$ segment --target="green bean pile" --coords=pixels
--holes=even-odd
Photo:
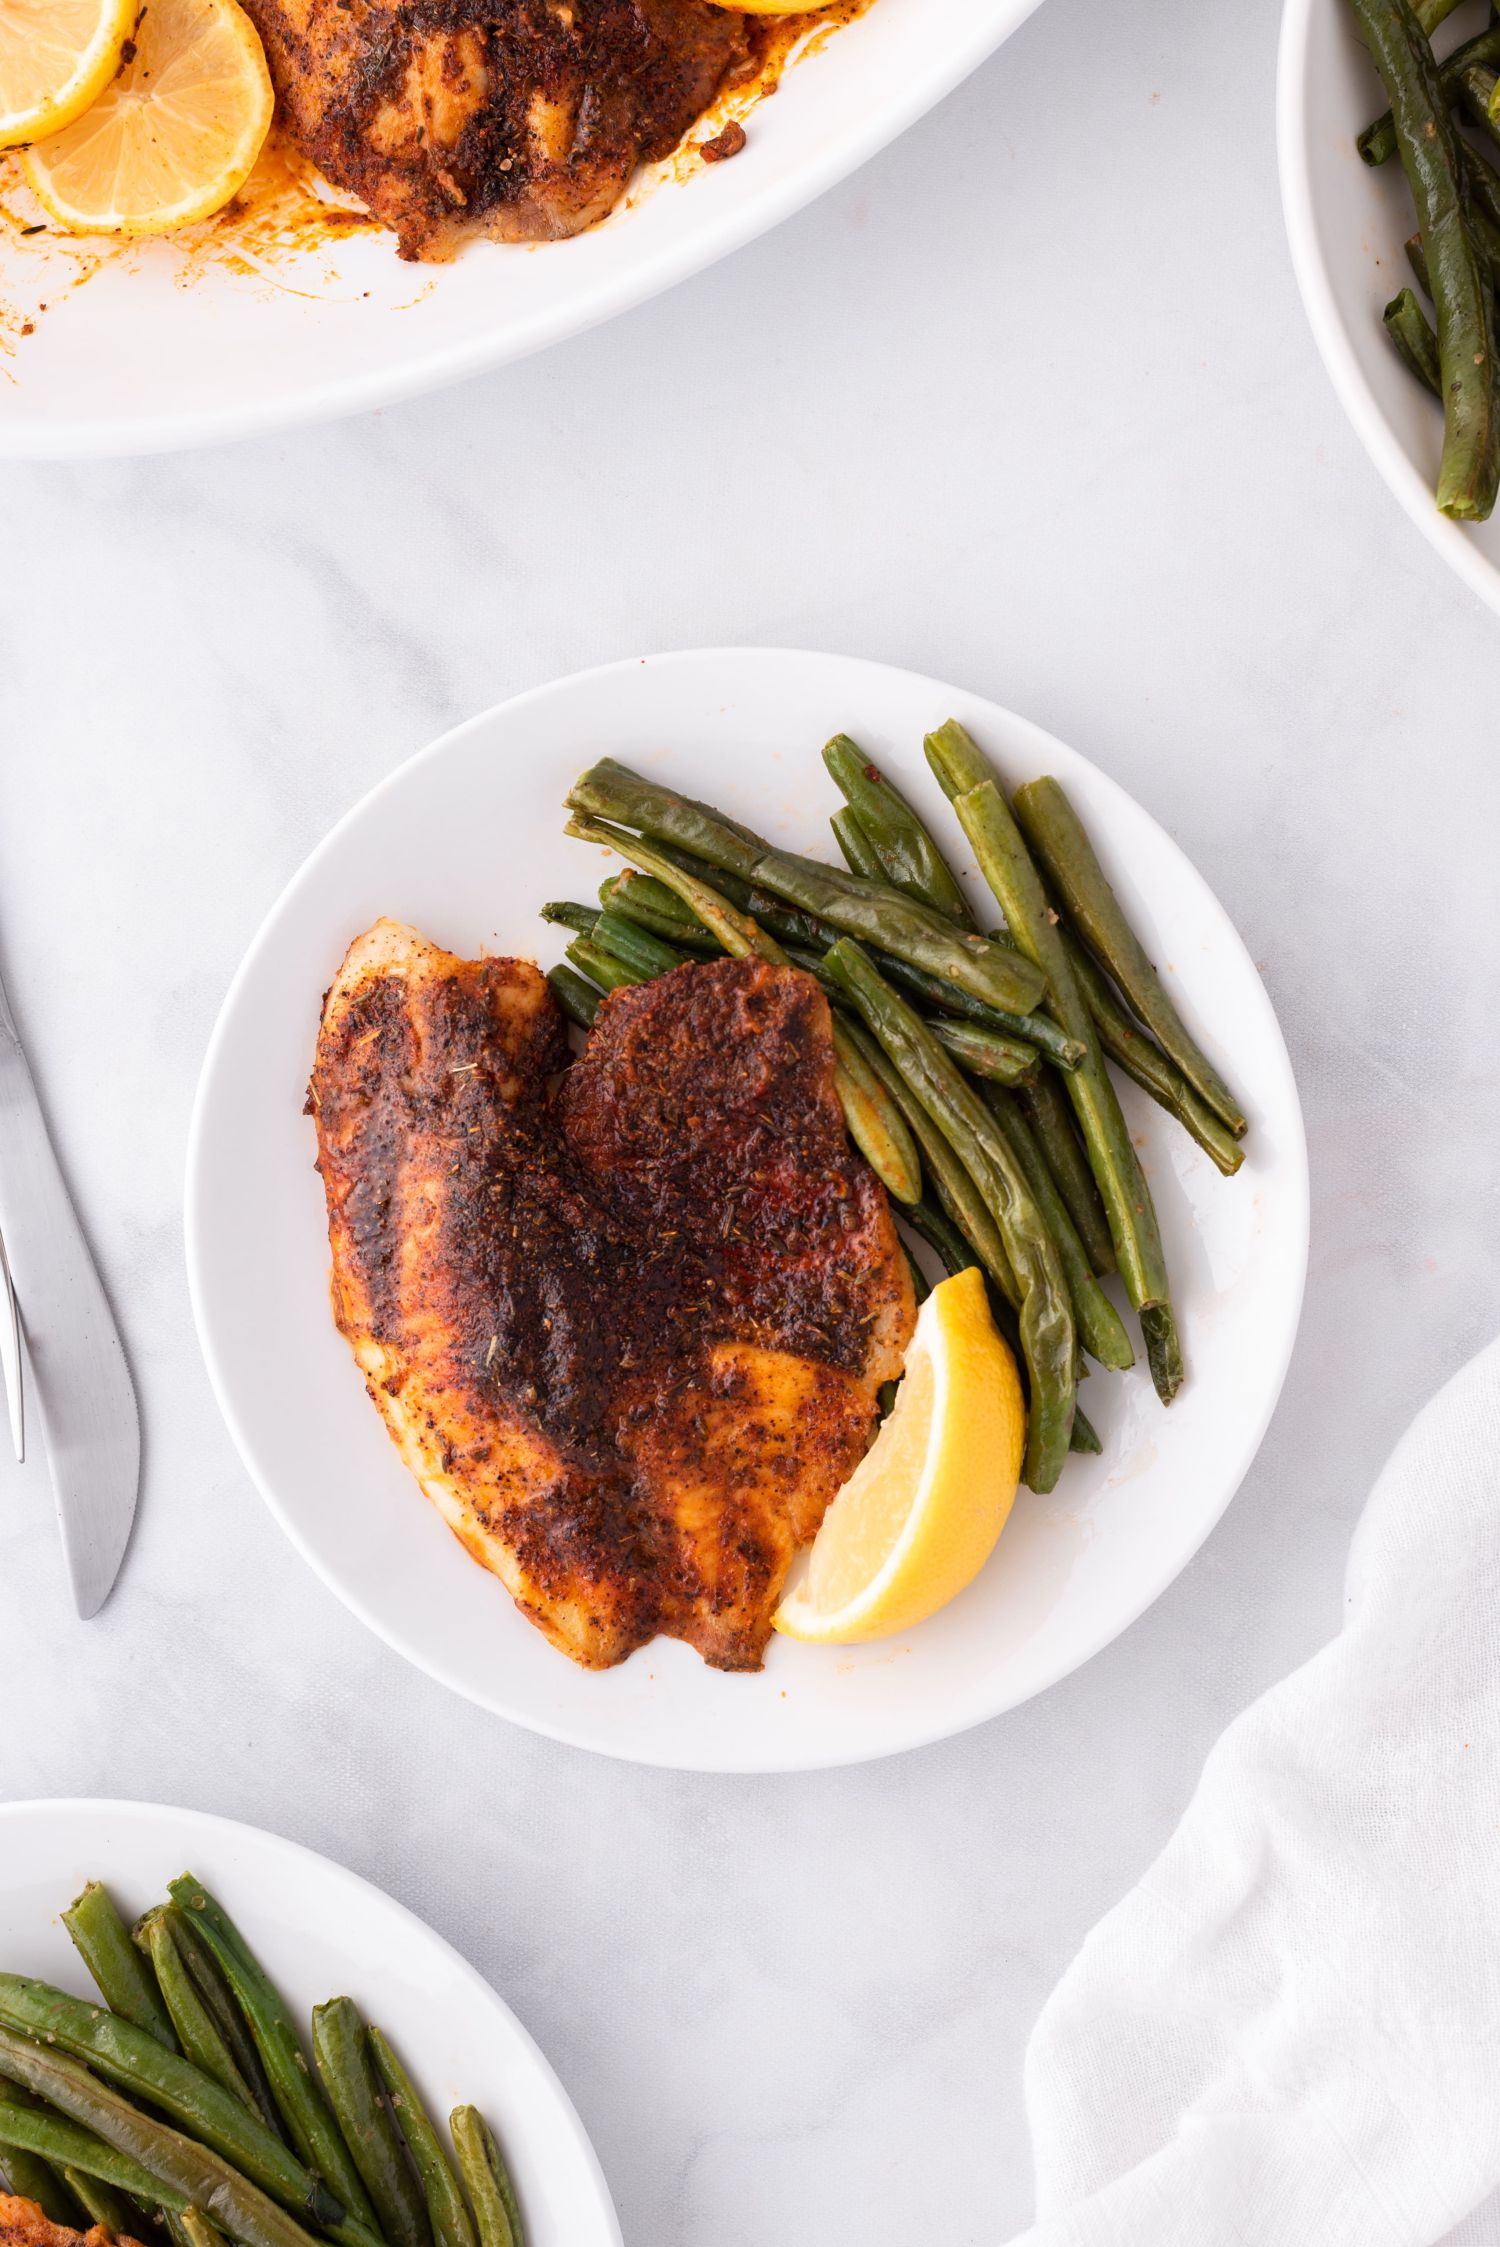
[[[1429,37],[1459,0],[1349,0],[1391,105],[1358,136],[1359,154],[1373,167],[1399,156],[1413,197],[1419,229],[1405,244],[1414,277],[1434,309],[1435,329],[1415,291],[1403,287],[1384,309],[1387,337],[1412,374],[1443,403],[1444,439],[1436,496],[1439,509],[1454,519],[1483,520],[1491,515],[1500,478],[1500,395],[1495,366],[1495,290],[1500,284],[1500,174],[1489,159],[1500,145],[1500,25],[1492,5],[1488,26],[1438,64]],[[1472,138],[1460,133],[1455,117],[1472,130]]]
[[[311,2062],[284,2002],[233,1922],[200,1881],[186,1873],[130,1933],[104,1886],[92,1881],[62,1917],[104,2003],[85,2001],[28,1977],[0,1973],[0,2174],[56,2223],[181,2247],[321,2247],[525,2247],[514,2188],[492,2132],[472,2106],[457,2107],[449,2120],[456,2167],[388,2040],[342,1995],[315,2009],[311,2024]]]
[[[548,981],[569,1018],[588,1029],[605,995],[709,955],[754,956],[813,974],[832,1004],[837,1089],[851,1138],[886,1186],[901,1219],[951,1273],[979,1267],[999,1326],[1017,1356],[1029,1400],[1025,1479],[1038,1492],[1054,1487],[1068,1453],[1101,1448],[1076,1398],[1087,1361],[1125,1371],[1136,1357],[1124,1320],[1101,1281],[1116,1270],[1137,1316],[1153,1386],[1169,1405],[1185,1375],[1155,1209],[1107,1067],[1106,1056],[1178,1120],[1226,1176],[1240,1168],[1246,1119],[1238,1100],[1179,1018],[1058,781],[1044,777],[1005,795],[993,769],[962,727],[951,722],[926,738],[926,753],[1005,922],[988,934],[917,813],[847,735],[828,743],[823,760],[844,801],[830,820],[843,868],[777,850],[739,823],[605,758],[585,771],[568,795],[569,835],[614,850],[628,869],[603,881],[598,906],[556,901],[541,910],[573,939]]]

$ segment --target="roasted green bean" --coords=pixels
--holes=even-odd
[[[313,2247],[309,2235],[281,2208],[215,2152],[139,2112],[121,2093],[94,2077],[77,2061],[0,2028],[0,2071],[137,2165],[146,2175],[133,2187],[121,2176],[108,2178],[141,2199],[152,2198],[162,2206],[198,2205],[245,2247]],[[73,2166],[89,2166],[85,2151],[80,2152]]]
[[[175,1945],[191,1981],[251,2095],[255,2110],[268,2129],[289,2146],[290,2142],[248,2026],[213,1955],[190,1920],[173,1904],[168,1905]]]
[[[1033,1079],[1039,1071],[1038,1051],[1024,1042],[953,1018],[928,1021],[934,1037],[972,1074],[1004,1086],[1018,1086]]]
[[[849,1026],[837,1015],[832,1016],[833,1043],[838,1060],[838,1090],[847,1128],[856,1146],[895,1199],[904,1206],[921,1197],[922,1169],[916,1144],[905,1121],[849,1033]]]
[[[846,803],[831,815],[829,824],[849,871],[869,879],[885,880],[885,871],[873,846],[852,809]]]
[[[1070,929],[1062,928],[1062,938],[1103,1050],[1168,1113],[1174,1116],[1208,1154],[1224,1176],[1233,1176],[1243,1164],[1244,1152],[1238,1140],[1126,1010],[1103,971]]]
[[[603,994],[570,966],[561,963],[548,971],[547,982],[565,1015],[579,1027],[587,1030],[592,1027]]]
[[[1495,70],[1476,61],[1470,61],[1460,68],[1451,81],[1445,70],[1440,77],[1446,93],[1455,87],[1460,104],[1469,121],[1476,127],[1493,149],[1500,141],[1500,123],[1496,120],[1494,99],[1498,83]]]
[[[1500,403],[1495,382],[1491,287],[1466,220],[1457,138],[1428,39],[1404,0],[1350,0],[1390,103],[1398,149],[1415,205],[1433,288],[1445,423],[1436,499],[1440,511],[1455,519],[1485,519],[1491,514],[1500,477]]]
[[[1099,1455],[1103,1448],[1101,1440],[1080,1405],[1075,1412],[1070,1450],[1077,1454]]]
[[[650,979],[605,952],[589,938],[578,937],[567,947],[566,960],[583,975],[591,979],[606,994]]]
[[[1176,1394],[1184,1373],[1158,1226],[1149,1189],[1095,1040],[1090,1016],[1042,886],[1019,829],[992,778],[957,795],[954,808],[1015,938],[1046,976],[1054,1010],[1062,1028],[1089,1047],[1084,1065],[1064,1080],[1081,1126],[1091,1166],[1106,1209],[1119,1268],[1140,1319],[1154,1385],[1165,1404]]]
[[[934,1009],[1031,1044],[1062,1070],[1078,1066],[1083,1050],[1063,1033],[1047,1014],[994,1008],[940,975],[932,974],[876,947],[870,947],[870,955],[883,977]],[[841,933],[830,922],[786,906],[753,884],[717,870],[674,845],[658,843],[657,851],[681,872],[707,882],[781,944],[823,954]]]
[[[6,2142],[4,2131],[0,2127],[0,2174],[8,2178],[11,2191],[38,2204],[50,2221],[73,2228],[84,2228],[79,2220],[84,2213],[59,2168],[28,2147]],[[30,2095],[0,2076],[0,2124],[4,2119],[4,2108],[8,2106],[40,2111]]]
[[[461,2173],[475,2218],[480,2247],[524,2247],[524,2231],[514,2187],[492,2130],[473,2106],[459,2106],[452,2111],[450,2127]]]
[[[142,2238],[145,2228],[142,2218],[129,2201],[114,2185],[72,2166],[62,2169],[63,2180],[82,2206],[92,2225],[101,2228],[111,2239]]]
[[[1053,1488],[1067,1452],[1075,1397],[1075,1324],[1062,1264],[1022,1170],[993,1117],[916,1013],[880,976],[858,945],[844,938],[828,954],[829,969],[846,985],[865,1022],[972,1175],[998,1228],[1021,1295],[1019,1314],[1022,1346],[1030,1377],[1032,1408],[1028,1417],[1026,1475],[1033,1490]]]
[[[36,2037],[89,2064],[114,2085],[168,2114],[191,2134],[235,2164],[252,2182],[324,2228],[332,2228],[342,2214],[339,2204],[278,2137],[213,2077],[130,2021],[28,1977],[0,1973],[0,2023],[9,2031]],[[350,2247],[363,2247],[357,2236]]]
[[[936,1250],[949,1277],[971,1268],[983,1268],[981,1259],[944,1211],[926,1200],[901,1213],[904,1220]],[[1029,1386],[1013,1311],[986,1276],[990,1306],[996,1325],[1014,1355],[1029,1403]],[[1076,1402],[1069,1448],[1074,1453],[1099,1453],[1103,1446],[1080,1406]]]
[[[1016,1101],[1037,1140],[1057,1188],[1087,1252],[1094,1274],[1103,1277],[1117,1268],[1107,1216],[1077,1130],[1072,1106],[1055,1073],[1044,1070],[1015,1089]]]
[[[340,1995],[315,2008],[312,2015],[312,2052],[317,2075],[346,2145],[375,2209],[389,2247],[432,2247],[433,2234],[428,2219],[425,2198],[403,2142],[386,2107],[358,2009],[349,1997]]]
[[[924,737],[924,751],[930,768],[950,803],[967,790],[995,777],[989,762],[960,722],[950,719]]]
[[[977,922],[968,901],[923,822],[901,794],[847,735],[838,735],[824,747],[824,763],[843,796],[874,861],[854,870],[883,876],[893,886],[944,915],[966,930],[977,931]]]
[[[1079,1335],[1085,1349],[1103,1366],[1124,1371],[1135,1363],[1135,1354],[1122,1320],[1094,1275],[1088,1255],[1030,1126],[1010,1093],[999,1084],[986,1087],[984,1097],[996,1121],[1008,1141],[1057,1248],[1066,1277]]]
[[[605,910],[598,915],[590,941],[610,956],[638,969],[650,980],[685,963],[687,953],[633,922],[621,913]]]
[[[148,1912],[138,1924],[133,1937],[149,1958],[181,2052],[253,2113],[258,2112],[256,2099],[223,2035],[191,1977],[179,1945],[177,1930],[180,1916],[175,1905],[163,1905]]]
[[[1015,789],[1012,800],[1013,815],[1054,893],[1092,953],[1117,984],[1142,1022],[1197,1092],[1238,1138],[1247,1127],[1243,1108],[1219,1072],[1188,1031],[1145,948],[1138,939],[1063,787],[1048,775]]]
[[[848,1030],[905,1120],[919,1148],[927,1179],[949,1219],[973,1246],[991,1287],[1013,1315],[1021,1296],[1001,1235],[972,1176],[908,1083],[861,1021],[850,1021]]]
[[[68,1933],[108,2005],[115,2012],[152,2035],[160,2043],[175,2051],[177,2042],[173,2027],[148,1963],[136,1946],[105,1887],[91,1880],[61,1916]]]
[[[175,2220],[181,2235],[182,2247],[223,2247],[223,2236],[198,2206],[190,2204],[177,2215]]]
[[[661,883],[631,868],[624,868],[619,874],[607,877],[598,890],[602,907],[623,915],[661,937],[688,950],[708,953],[718,951],[717,943],[676,896]],[[706,878],[712,870],[705,867],[702,872]]]
[[[931,971],[943,974],[991,1005],[1024,1013],[1041,1001],[1043,985],[1030,964],[977,935],[963,933],[929,908],[872,882],[772,848],[757,838],[753,843],[728,822],[606,758],[583,774],[568,796],[569,807],[673,843],[764,888],[796,906]]]
[[[540,907],[540,917],[550,925],[562,926],[578,934],[592,937],[602,909],[571,901],[549,901]]]
[[[292,2141],[309,2169],[335,2194],[349,2217],[378,2233],[373,2207],[327,2106],[309,2070],[297,2032],[281,1998],[230,1917],[196,1877],[186,1873],[168,1885],[170,1895],[213,1954],[243,2014]]]
[[[474,2230],[456,2177],[438,2134],[398,2056],[383,2033],[372,2025],[367,2033],[373,2061],[422,2182],[435,2247],[477,2247]]]
[[[1455,50],[1440,67],[1440,82],[1445,96],[1450,102],[1458,98],[1461,73],[1472,65],[1494,65],[1500,62],[1500,25],[1492,24]],[[1372,167],[1382,165],[1397,154],[1394,118],[1388,109],[1358,136],[1357,147],[1364,162]]]
[[[88,2206],[70,2179],[85,2176],[140,2197],[150,2205],[169,2204],[172,2196],[139,2164],[84,2127],[43,2106],[18,2107],[0,2097],[0,2160],[17,2190],[38,2201],[52,2221],[79,2228],[81,2208],[86,2214]],[[17,2180],[27,2173],[39,2188],[33,2192]]]

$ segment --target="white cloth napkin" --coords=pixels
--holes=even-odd
[[[1038,2220],[1016,2247],[1429,2247],[1500,2184],[1500,1341],[1449,1383],[1404,1436],[1369,1499],[1349,1557],[1345,1627],[1332,1644],[1239,1717],[1214,1748],[1181,1826],[1145,1878],[1092,1932],[1043,2011],[1028,2053],[1025,2084],[1036,2159]]]

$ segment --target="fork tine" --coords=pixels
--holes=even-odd
[[[3,1237],[0,1237],[0,1375],[3,1379],[11,1434],[17,1462],[25,1462],[24,1381],[19,1308],[5,1255]]]

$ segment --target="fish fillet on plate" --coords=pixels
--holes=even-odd
[[[376,218],[396,229],[402,257],[449,258],[465,235],[482,232],[504,239],[552,239],[579,233],[613,208],[638,163],[666,155],[730,77],[752,61],[756,34],[739,12],[696,0],[443,0],[442,6],[412,6],[408,0],[246,0],[262,36],[284,119],[297,143],[329,179],[358,195]]]
[[[789,1566],[871,1441],[879,1385],[898,1374],[915,1317],[911,1282],[882,1188],[844,1136],[826,1000],[805,973],[752,960],[700,962],[606,999],[581,1057],[571,1063],[566,1026],[541,972],[526,960],[457,958],[396,922],[380,921],[353,944],[325,1001],[310,1096],[329,1211],[335,1315],[404,1459],[462,1542],[557,1646],[588,1667],[616,1664],[659,1632],[685,1640],[719,1668],[758,1668]]]

